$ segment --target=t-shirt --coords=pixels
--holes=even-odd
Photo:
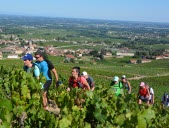
[[[123,84],[124,88],[128,91],[129,91],[129,82],[127,81],[124,83]]]
[[[123,89],[122,88],[123,86],[121,82],[115,83],[112,82],[110,85],[113,90],[115,90],[116,97],[117,96],[120,94],[122,94],[123,90],[122,92]]]
[[[147,88],[140,88],[139,91],[140,96],[142,96],[146,97],[148,95],[148,91]]]
[[[151,88],[149,89],[150,93],[149,100],[153,99],[152,98],[152,95],[154,95],[154,91],[153,88]]]
[[[33,64],[33,67],[29,68],[31,67],[24,66],[24,71],[26,71],[28,73],[33,73],[34,78],[35,77],[39,77],[40,75],[40,71],[39,67],[35,64]]]
[[[85,78],[81,76],[77,78],[77,80],[73,78],[75,77],[71,76],[69,79],[69,85],[74,88],[77,87],[79,87],[78,81],[79,82],[81,83],[83,87],[81,88],[84,88],[84,84],[86,81],[86,79]]]
[[[39,77],[40,75],[40,71],[39,67],[35,65],[34,68],[34,73],[35,77]]]
[[[94,82],[92,77],[90,76],[89,75],[87,79],[86,79],[91,89],[94,85]]]
[[[38,63],[40,66],[40,70],[42,73],[44,77],[45,75],[46,80],[51,80],[52,78],[50,70],[49,70],[47,62],[44,60]]]

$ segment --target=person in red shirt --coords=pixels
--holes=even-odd
[[[146,87],[144,82],[142,82],[141,81],[140,86],[138,93],[138,104],[142,104],[142,102],[146,102],[144,103],[149,104],[149,100],[150,94],[149,89]]]
[[[69,79],[69,88],[68,86],[67,91],[69,91],[73,88],[82,88],[84,90],[90,90],[90,87],[88,83],[84,77],[80,75],[80,67],[73,67],[72,70],[71,74],[72,74]],[[80,97],[80,96],[82,92],[80,91],[81,92],[77,92],[77,98],[75,99],[75,103],[80,109],[82,108],[82,104],[85,102],[85,98],[83,97],[84,98]]]
[[[69,79],[69,88],[68,86],[67,91],[70,91],[71,88],[77,88],[75,87],[80,88],[81,88],[85,90],[90,90],[90,87],[88,83],[84,77],[80,75],[80,67],[73,67],[72,70],[71,74],[72,74]]]

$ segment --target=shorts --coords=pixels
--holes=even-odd
[[[144,102],[148,102],[149,99],[147,98],[149,97],[139,96],[139,100],[140,99]]]
[[[44,85],[44,92],[47,91],[48,91],[48,89],[50,86],[52,82],[52,80],[47,80],[45,84]]]

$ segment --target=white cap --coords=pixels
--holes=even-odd
[[[126,76],[124,75],[122,75],[122,78],[126,78]]]
[[[118,81],[119,79],[119,77],[118,76],[114,76],[113,81]]]
[[[82,74],[83,76],[87,76],[88,75],[86,71],[83,71]]]

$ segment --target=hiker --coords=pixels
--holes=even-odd
[[[23,66],[24,71],[26,71],[28,73],[33,73],[33,77],[36,77],[39,81],[40,77],[40,68],[38,64],[34,62],[33,61],[33,56],[30,54],[28,53],[24,55],[22,59],[23,59],[24,63],[24,68]],[[40,82],[41,88],[42,90],[43,86],[43,83]]]
[[[68,86],[67,91],[70,91],[71,88],[77,88],[75,87],[81,88],[85,90],[90,90],[90,87],[88,83],[84,77],[80,75],[80,67],[73,67],[72,70],[71,74],[72,74],[69,79],[69,88]]]
[[[123,93],[123,88],[122,90],[123,86],[122,84],[119,80],[119,77],[118,76],[114,76],[114,77],[111,83],[110,84],[110,85],[113,90],[115,90],[116,97],[117,96],[124,94]]]
[[[38,63],[44,61],[46,61],[48,66],[48,69],[51,70],[54,75],[56,82],[56,84],[59,84],[60,82],[58,79],[58,75],[56,70],[54,66],[51,61],[49,61],[46,57],[44,52],[38,51],[35,53],[36,62]],[[39,59],[39,57],[40,57],[40,58]]]
[[[46,78],[46,83],[45,81],[44,86],[43,90],[44,90],[43,94],[42,98],[43,96],[43,106],[46,111],[48,108],[47,106],[48,102],[47,93],[50,86],[52,82],[52,76],[50,70],[52,71],[55,77],[57,83],[59,82],[58,80],[58,76],[56,70],[53,65],[50,61],[47,62],[44,57],[44,53],[40,51],[38,51],[35,53],[35,57],[37,62],[40,66],[40,70],[45,78]]]
[[[146,88],[148,89],[150,94],[149,99],[149,104],[154,104],[154,91],[152,87],[148,87],[150,86],[147,84],[145,84]]]
[[[80,88],[84,90],[90,90],[90,87],[88,83],[84,77],[80,75],[80,67],[73,67],[72,70],[71,74],[72,74],[69,79],[69,88],[68,86],[67,91],[69,91],[73,88]],[[80,96],[81,94],[81,90],[79,93],[78,91],[76,95],[78,96],[75,98],[75,103],[80,109],[82,108],[82,104],[85,102],[85,98]]]
[[[24,55],[22,59],[24,62],[24,68],[23,66],[24,71],[26,71],[28,73],[33,73],[33,76],[37,78],[38,80],[40,75],[40,70],[37,64],[35,63],[33,63],[33,56],[30,54],[28,53]]]
[[[121,80],[122,83],[124,88],[127,90],[128,94],[132,93],[131,92],[131,87],[130,83],[127,79],[125,75],[122,75]]]
[[[82,76],[84,76],[84,77],[87,81],[89,85],[91,90],[93,91],[95,87],[95,85],[92,77],[88,75],[89,74],[85,71],[82,72]]]
[[[162,97],[162,103],[163,107],[166,107],[167,106],[168,108],[169,104],[169,97],[168,93],[165,92]]]
[[[148,106],[149,102],[149,98],[150,94],[148,89],[146,87],[144,82],[141,82],[140,85],[139,90],[137,95],[138,99],[138,104],[142,104],[142,102],[145,102]]]

